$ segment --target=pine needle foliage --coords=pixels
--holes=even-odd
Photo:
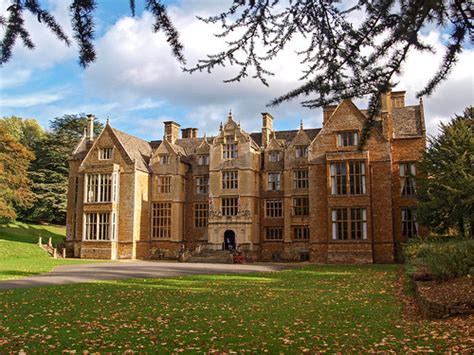
[[[420,175],[417,182],[417,195],[419,203],[419,219],[422,224],[430,227],[433,231],[443,234],[453,232],[474,238],[474,108],[470,107],[466,109],[462,115],[457,115],[448,123],[440,125],[440,135],[429,139],[429,146],[422,160],[419,165]]]
[[[235,82],[251,76],[266,85],[270,85],[269,78],[275,75],[266,65],[294,43],[296,37],[302,37],[304,43],[297,53],[304,68],[300,77],[301,85],[273,99],[270,107],[299,97],[304,107],[315,108],[335,103],[347,98],[355,98],[369,95],[368,121],[361,138],[362,146],[379,111],[379,96],[394,87],[410,52],[434,52],[434,48],[422,40],[421,32],[429,26],[437,28],[446,34],[444,56],[437,71],[418,93],[418,97],[431,94],[440,83],[445,80],[456,63],[463,48],[474,43],[474,5],[468,0],[358,0],[351,2],[335,0],[229,0],[229,9],[217,15],[199,19],[210,24],[219,24],[223,30],[215,36],[226,39],[226,48],[220,52],[208,55],[193,66],[183,69],[191,73],[198,71],[212,72],[218,67],[230,65],[238,69],[235,74],[224,82]],[[34,45],[24,24],[24,11],[29,11],[54,32],[59,39],[69,45],[69,40],[52,15],[40,7],[39,0],[12,0],[8,18],[0,17],[0,22],[6,29],[1,44],[0,65],[11,59],[14,43],[19,37],[27,48],[33,49]],[[94,46],[94,12],[97,0],[72,0],[70,7],[74,37],[79,46],[79,64],[85,68],[97,58]],[[174,55],[180,63],[185,64],[184,49],[177,30],[168,14],[164,0],[143,0],[146,8],[154,17],[153,32],[163,31]],[[129,0],[131,15],[135,15],[136,1]]]

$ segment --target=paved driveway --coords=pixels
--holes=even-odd
[[[195,263],[160,262],[148,261],[120,261],[118,262],[107,262],[92,264],[64,265],[56,267],[53,271],[42,275],[35,276],[14,280],[0,281],[0,289],[27,288],[54,285],[90,282],[101,280],[111,280],[133,278],[154,278],[180,276],[202,274],[229,274],[274,271],[281,270],[286,267],[282,265],[277,265],[247,264],[243,265],[237,264],[217,264]]]

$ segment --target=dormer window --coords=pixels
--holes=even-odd
[[[337,146],[340,147],[345,147],[356,146],[359,144],[358,137],[358,132],[354,131],[342,131],[344,132],[339,132],[337,135]]]
[[[206,166],[209,165],[209,155],[198,155],[197,158],[198,165],[202,166]]]
[[[169,154],[159,155],[160,161],[160,165],[168,165],[170,163],[170,159]]]
[[[99,159],[102,160],[108,160],[112,159],[112,156],[113,148],[103,148],[99,150]]]
[[[269,154],[269,158],[270,162],[279,162],[281,159],[281,152],[279,151],[271,151]]]
[[[238,147],[237,143],[225,143],[223,146],[223,159],[230,159],[237,158],[238,156]]]
[[[306,145],[295,146],[295,157],[298,158],[306,158],[308,155],[308,146]]]

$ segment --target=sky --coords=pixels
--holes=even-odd
[[[79,66],[76,46],[67,47],[32,16],[27,14],[26,23],[37,49],[31,51],[24,48],[19,40],[14,48],[12,59],[0,68],[0,116],[16,116],[36,119],[47,129],[49,120],[66,114],[93,113],[103,124],[108,116],[112,126],[147,140],[161,139],[163,135],[163,121],[173,120],[181,124],[181,128],[198,127],[200,134],[214,135],[218,130],[219,123],[226,120],[229,109],[245,131],[259,131],[261,127],[261,112],[270,112],[274,118],[274,129],[298,129],[301,119],[305,128],[317,128],[322,126],[322,110],[302,108],[298,99],[272,107],[265,106],[273,99],[300,85],[301,66],[295,53],[300,42],[296,39],[291,47],[269,65],[276,75],[270,78],[268,88],[255,79],[246,79],[238,83],[223,83],[223,80],[233,77],[238,69],[231,67],[220,68],[212,73],[185,73],[172,55],[163,35],[151,32],[153,18],[143,8],[143,1],[138,0],[136,16],[132,19],[127,0],[99,0],[96,12],[96,36],[95,43],[98,59],[85,70]],[[170,15],[180,33],[185,55],[189,66],[222,48],[223,42],[212,34],[219,32],[217,27],[200,22],[196,17],[216,14],[224,11],[231,1],[213,0],[167,0]],[[432,96],[424,98],[427,133],[436,136],[440,122],[445,122],[474,102],[474,49],[470,47],[463,52],[458,63],[447,81],[443,82]],[[424,39],[438,50],[434,54],[411,52],[395,90],[406,90],[406,105],[417,105],[416,92],[422,89],[436,71],[443,55],[442,43],[447,35],[432,28],[423,32]],[[46,8],[53,13],[68,35],[72,38],[68,5],[71,1],[59,0],[42,0]],[[11,0],[0,0],[0,13],[5,14]],[[366,102],[363,98],[354,101],[361,108],[365,108]]]

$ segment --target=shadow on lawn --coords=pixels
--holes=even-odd
[[[50,231],[51,230],[46,229],[47,226],[25,224],[23,223],[12,223],[14,224],[0,225],[0,239],[5,240],[26,243],[34,244],[38,243],[38,237],[42,235],[43,243],[47,243],[49,237],[52,237],[53,243],[62,243],[64,240],[64,235]]]
[[[205,292],[210,291],[217,285],[224,285],[231,287],[237,287],[242,286],[242,283],[249,284],[273,283],[281,281],[277,278],[270,278],[262,276],[248,275],[192,275],[188,276],[175,278],[155,278],[137,279],[133,278],[120,280],[120,281],[115,280],[100,282],[113,286],[146,287],[173,290],[181,290]]]
[[[1,276],[5,276],[20,277],[24,277],[33,276],[41,274],[41,272],[31,272],[33,271],[26,272],[14,270],[0,270],[0,272]]]

